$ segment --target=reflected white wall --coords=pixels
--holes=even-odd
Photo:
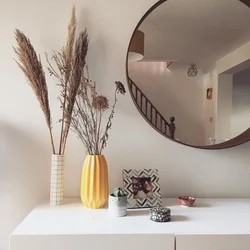
[[[218,80],[218,86],[217,115],[216,130],[215,137],[217,141],[223,141],[231,139],[231,127],[232,107],[232,103],[233,81],[233,75],[229,74],[220,74]]]
[[[234,75],[233,80],[233,89],[232,104],[232,108],[231,129],[232,137],[234,137],[240,134],[244,131],[249,128],[250,124],[250,69],[247,69]]]

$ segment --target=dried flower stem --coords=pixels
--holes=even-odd
[[[115,97],[114,104],[113,104],[111,112],[109,117],[108,120],[105,130],[105,131],[101,139],[101,145],[100,154],[101,154],[103,149],[106,147],[108,138],[109,138],[108,132],[112,125],[112,120],[114,116],[114,113],[116,105],[118,100],[117,98],[117,94],[118,90],[116,89],[115,93]]]
[[[81,83],[76,100],[76,105],[74,109],[74,115],[72,116],[72,120],[71,127],[85,146],[89,154],[93,154],[97,155],[101,154],[103,150],[107,144],[108,137],[108,132],[112,125],[112,120],[114,116],[114,112],[117,101],[117,94],[120,93],[125,94],[125,89],[121,82],[116,82],[115,99],[104,133],[101,129],[102,125],[103,112],[108,108],[108,101],[106,97],[102,96],[97,96],[95,88],[95,83],[87,79],[83,79],[85,80]],[[90,90],[90,93],[87,91]]]

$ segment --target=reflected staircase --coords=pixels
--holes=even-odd
[[[174,121],[175,121],[175,117],[170,117],[170,122],[167,121],[156,108],[137,85],[129,78],[128,77],[128,81],[131,93],[134,101],[138,109],[143,116],[150,125],[156,130],[162,134],[169,137],[173,140],[175,138],[175,134],[176,128]]]

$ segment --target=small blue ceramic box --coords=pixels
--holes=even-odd
[[[152,221],[159,222],[167,222],[171,221],[171,210],[169,208],[159,207],[155,207],[150,209],[150,218]]]

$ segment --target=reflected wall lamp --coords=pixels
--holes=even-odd
[[[144,58],[144,52],[145,36],[143,32],[139,30],[136,30],[132,39],[131,44],[129,48],[129,52],[128,59],[129,62],[133,62],[141,60]]]
[[[195,64],[191,64],[189,68],[188,67],[188,72],[187,73],[189,77],[196,77],[198,74],[198,70]]]

